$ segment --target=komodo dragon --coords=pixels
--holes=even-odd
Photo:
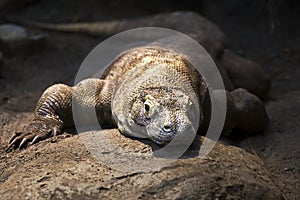
[[[206,83],[203,78],[189,61],[187,56],[172,50],[152,45],[146,45],[125,51],[112,62],[104,74],[98,77],[85,79],[73,87],[62,84],[56,84],[49,87],[42,95],[37,104],[35,111],[35,117],[24,132],[15,133],[9,141],[8,150],[12,147],[19,148],[25,147],[29,142],[33,144],[48,137],[62,133],[65,128],[74,126],[72,111],[72,99],[82,108],[95,108],[100,125],[117,126],[122,133],[128,135],[134,135],[132,127],[139,127],[140,132],[145,132],[151,140],[158,144],[168,144],[177,134],[183,134],[186,130],[194,127],[191,118],[194,112],[200,113],[199,127],[198,132],[204,132],[210,119],[210,99]],[[52,25],[40,23],[25,23],[38,27],[59,30],[89,33],[95,35],[111,34],[123,30],[125,26],[132,28],[140,26],[159,26],[176,29],[190,35],[205,47],[218,65],[226,86],[227,107],[226,118],[223,132],[234,130],[242,132],[258,132],[263,130],[268,121],[264,105],[260,98],[264,98],[270,86],[268,78],[259,66],[249,61],[245,61],[228,50],[224,50],[225,43],[223,33],[214,25],[195,13],[187,12],[176,12],[168,14],[162,14],[142,20],[115,21],[111,23],[95,23],[91,27],[87,24],[63,25]],[[139,83],[125,96],[120,95],[119,88],[135,81]],[[225,58],[229,56],[236,58],[242,65],[229,65]],[[117,103],[122,101],[127,109],[123,115],[118,117],[120,110]],[[147,76],[147,81],[138,81],[146,73],[156,72]],[[212,32],[213,36],[205,31]],[[149,127],[152,131],[146,132]],[[247,83],[250,78],[251,84]],[[243,62],[248,65],[243,66]]]

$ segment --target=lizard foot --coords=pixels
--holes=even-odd
[[[51,118],[47,118],[38,116],[32,121],[26,129],[26,131],[16,132],[13,134],[8,143],[9,143],[7,149],[6,147],[6,151],[7,151],[13,147],[14,147],[14,149],[18,148],[20,149],[25,148],[29,143],[29,145],[34,144],[40,141],[50,137],[55,136],[61,133],[62,127],[62,122],[59,120]]]

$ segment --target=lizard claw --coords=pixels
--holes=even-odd
[[[33,139],[31,143],[31,144],[35,144],[36,143],[40,140],[40,136],[38,135],[36,135]]]
[[[57,136],[60,132],[60,130],[56,127],[54,127],[53,130],[53,136]]]
[[[16,142],[15,139],[12,141],[10,141],[8,147],[7,146],[6,151],[8,151],[15,143]]]
[[[19,148],[20,149],[26,147],[26,146],[30,140],[34,139],[35,136],[36,138],[36,134],[29,133],[25,132],[26,133],[20,133],[14,134],[9,142],[9,144],[7,148],[6,147],[6,151],[7,151],[14,146],[15,148]]]
[[[15,132],[9,140],[8,144],[9,142],[9,144],[12,143],[13,140],[17,137],[21,135],[21,132]]]
[[[24,137],[19,145],[19,149],[20,149],[25,146],[28,140],[26,137],[25,138]]]
[[[62,127],[60,122],[58,121],[43,119],[36,119],[27,127],[28,131],[24,132],[17,132],[13,134],[8,143],[8,148],[7,146],[6,151],[10,150],[12,147],[21,149],[26,147],[27,145],[31,145],[37,143],[41,140],[48,138],[48,137],[57,135],[62,132],[61,131]]]

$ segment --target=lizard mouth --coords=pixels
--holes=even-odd
[[[160,130],[162,131],[159,131],[155,133],[148,133],[149,136],[151,140],[155,142],[156,144],[161,145],[165,145],[172,141],[173,137],[174,138],[176,134],[177,133],[173,131],[171,132],[165,132],[164,130]]]
[[[150,131],[148,128],[147,133],[149,137],[149,138],[157,144],[163,146],[169,144],[171,141],[173,144],[180,145],[190,145],[194,139],[196,135],[196,132],[193,126],[188,126],[182,131],[178,131],[177,129],[170,131],[164,131],[164,129],[158,129]],[[174,139],[174,143],[173,141]]]

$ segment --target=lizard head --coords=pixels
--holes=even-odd
[[[146,94],[142,95],[133,102],[131,110],[131,118],[132,122],[139,126],[146,129],[148,137],[156,143],[162,145],[169,143],[175,136],[183,133],[192,128],[192,124],[189,118],[190,109],[191,109],[192,102],[186,94],[179,90],[171,90],[165,91],[161,88],[155,89],[152,88],[152,90],[146,92]]]

